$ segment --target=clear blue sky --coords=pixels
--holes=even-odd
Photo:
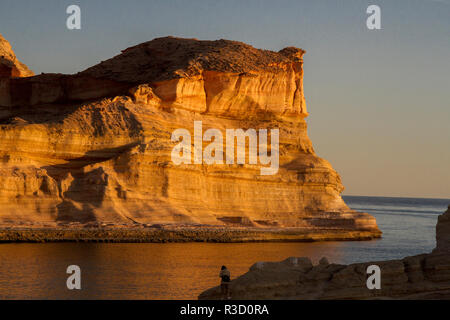
[[[256,47],[277,50],[287,46],[296,46],[305,49],[305,92],[310,115],[308,119],[309,133],[318,154],[328,160],[341,175],[346,189],[345,194],[364,195],[435,197],[450,198],[450,0],[420,0],[370,1],[358,0],[300,1],[224,1],[180,1],[126,1],[0,0],[0,31],[12,44],[18,57],[36,73],[45,72],[74,73],[113,56],[129,46],[167,35],[205,39],[228,39],[244,41]],[[65,8],[71,4],[79,4],[82,11],[82,31],[68,31],[65,26],[66,17]],[[366,9],[369,4],[380,5],[382,30],[370,31],[365,27]]]

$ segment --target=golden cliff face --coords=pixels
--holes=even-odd
[[[16,57],[13,51],[9,42],[0,34],[0,78],[17,77],[27,77],[35,75],[31,70],[29,70],[27,66],[19,61]]]
[[[0,186],[0,224],[54,225],[75,222],[85,223],[93,221],[115,224],[145,224],[166,223],[266,227],[330,228],[334,230],[364,230],[379,235],[375,219],[367,214],[354,212],[347,207],[339,195],[343,189],[340,178],[327,161],[317,156],[307,135],[305,118],[307,114],[303,90],[302,49],[287,48],[277,52],[259,50],[242,43],[224,40],[202,41],[169,37],[157,39],[125,50],[122,54],[75,75],[49,74],[22,79],[0,78]],[[175,130],[185,127],[194,138],[194,121],[202,121],[202,133],[213,128],[225,133],[227,129],[279,129],[279,169],[274,175],[260,175],[261,164],[174,164],[170,155],[176,143],[170,138]]]

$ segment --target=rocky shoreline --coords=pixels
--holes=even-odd
[[[300,242],[346,240],[370,240],[381,237],[381,233],[370,231],[345,231],[325,228],[308,231],[302,228],[265,229],[257,228],[228,228],[211,226],[179,227],[166,227],[152,226],[150,227],[92,227],[46,228],[26,227],[22,228],[0,227],[0,242],[107,242],[146,243],[187,242],[212,242],[227,243],[250,242]]]
[[[450,205],[448,210],[439,217],[436,229],[436,247],[432,253],[418,255],[395,260],[368,262],[345,265],[331,263],[325,258],[321,259],[318,265],[313,265],[310,259],[306,257],[292,257],[280,262],[258,262],[251,266],[248,272],[233,280],[230,285],[231,298],[235,300],[298,299],[412,299],[450,299]],[[379,266],[381,284],[380,289],[369,290],[366,283],[368,278],[367,268],[372,265]],[[220,287],[215,287],[205,291],[199,295],[199,299],[221,299]]]

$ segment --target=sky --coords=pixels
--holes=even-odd
[[[332,0],[258,1],[252,0],[128,1],[0,0],[0,32],[12,45],[17,56],[37,74],[45,72],[75,73],[118,54],[129,46],[167,35],[212,40],[221,38],[246,42],[256,47],[278,51],[288,45],[306,49],[304,60],[304,88],[309,115],[307,119],[309,134],[317,154],[328,160],[341,176],[345,188],[344,195],[390,196],[450,198],[450,0]],[[66,25],[66,7],[75,3],[81,7],[81,30],[67,30]],[[370,30],[366,27],[367,7],[373,3],[381,8],[381,30]]]

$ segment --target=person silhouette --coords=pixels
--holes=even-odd
[[[230,272],[227,268],[226,266],[222,266],[220,271],[219,276],[221,279],[221,283],[220,288],[221,286],[221,291],[222,299],[228,299],[232,298],[230,296],[229,287],[231,280]]]

